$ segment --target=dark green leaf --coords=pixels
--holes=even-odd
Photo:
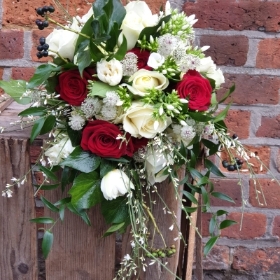
[[[227,115],[229,109],[231,105],[232,104],[228,104],[226,108],[215,117],[213,121],[214,123],[224,120]]]
[[[197,211],[198,207],[184,207],[184,208],[187,213],[192,213]]]
[[[104,159],[102,159],[100,167],[100,177],[102,178],[109,172],[115,169],[116,169],[117,165],[117,163],[116,162],[112,162],[108,160]]]
[[[91,223],[86,211],[85,210],[81,210],[79,213],[79,215],[85,223],[89,226],[91,226]]]
[[[198,112],[190,112],[188,113],[191,118],[197,121],[202,122],[207,122],[212,120],[213,118],[211,116],[207,115],[204,114],[206,113]]]
[[[211,141],[210,141],[206,139],[203,139],[201,140],[202,142],[205,146],[206,147],[209,149],[209,155],[212,155],[217,153],[219,149],[219,144],[216,144]]]
[[[41,165],[38,166],[38,167],[41,172],[42,170],[43,174],[44,172],[46,176],[52,180],[57,181],[58,179],[54,172],[47,168]]]
[[[81,33],[86,35],[90,37],[89,40],[92,37],[92,32],[93,34],[91,24],[93,20],[93,17],[90,17],[86,23],[84,25],[81,31]],[[81,43],[85,40],[88,40],[84,36],[80,35],[79,36],[76,42],[75,47],[75,52],[74,52],[76,55],[78,48],[79,48]]]
[[[56,90],[56,88],[58,84],[58,75],[54,75],[56,76],[49,77],[45,83],[46,84],[45,87],[48,92],[55,92]],[[63,67],[64,71],[66,69],[65,66]]]
[[[65,198],[64,198],[60,200],[53,204],[56,206],[66,205],[71,202],[71,197],[67,197]]]
[[[235,204],[235,202],[232,198],[227,195],[220,192],[212,192],[211,195],[222,200],[224,200]]]
[[[127,219],[129,219],[129,215],[127,203],[127,198],[122,196],[110,201],[104,199],[101,204],[101,208],[102,214],[104,217],[107,223],[119,223],[126,222]]]
[[[207,176],[203,176],[202,178],[198,179],[196,183],[198,186],[202,186],[203,185],[208,184],[209,180],[209,177]]]
[[[45,122],[45,118],[40,118],[35,121],[33,126],[32,129],[30,139],[31,144],[40,133],[43,126]]]
[[[51,190],[55,189],[60,185],[58,184],[54,184],[52,185],[34,185],[36,188],[40,188],[40,190]]]
[[[80,171],[78,171],[67,166],[66,165],[63,169],[61,177],[61,189],[63,193],[65,189],[65,188],[68,184],[73,183],[74,179],[75,179],[79,172]]]
[[[49,115],[45,120],[43,127],[41,128],[40,135],[46,134],[47,133],[51,131],[54,127],[56,123],[56,117],[52,115]]]
[[[183,195],[187,197],[192,203],[197,204],[198,204],[198,203],[197,199],[193,196],[194,195],[186,191],[183,191]]]
[[[89,173],[83,173],[77,176],[74,181],[73,184],[72,188],[68,191],[71,196],[71,203],[78,209],[87,209],[91,207],[100,202],[101,202],[102,198],[102,193],[100,189],[100,180],[99,175],[96,171]]]
[[[232,220],[225,220],[221,222],[219,228],[219,229],[223,229],[235,224],[237,224],[237,222]]]
[[[225,177],[225,176],[216,166],[213,162],[207,159],[204,160],[205,167],[211,171],[211,173],[215,174],[217,176],[221,177]]]
[[[56,72],[61,71],[61,67],[58,67],[52,64],[42,64],[36,68],[36,70],[33,76],[30,80],[27,85],[27,88],[31,89],[41,85],[43,83],[48,79],[52,72]]]
[[[230,88],[225,94],[219,102],[219,104],[225,101],[231,94],[235,89],[235,85],[231,86]]]
[[[77,62],[79,71],[81,76],[83,75],[83,73],[84,69],[90,65],[91,61],[90,46],[89,48],[90,41],[91,40],[87,39],[80,43],[80,44],[77,51]]]
[[[39,223],[46,224],[50,224],[54,223],[54,220],[52,218],[48,217],[41,217],[39,218],[35,218],[30,220],[30,222]]]
[[[59,209],[49,201],[45,198],[42,196],[40,197],[42,198],[40,198],[44,205],[52,211],[55,212],[59,212]]]
[[[14,99],[17,103],[25,105],[31,103],[31,98],[29,97],[23,97],[22,95],[26,92],[27,88],[27,82],[22,80],[16,80],[2,81],[1,79],[0,84],[0,88],[2,88],[10,97]]]
[[[125,222],[117,224],[115,224],[110,227],[104,234],[103,237],[104,237],[108,236],[122,228],[125,224]]]
[[[219,237],[220,236],[214,236],[210,238],[206,244],[205,244],[203,252],[205,256],[206,255],[211,251],[211,250],[216,243]]]
[[[122,60],[124,57],[127,51],[127,41],[124,35],[123,38],[122,42],[114,56],[114,58],[116,58],[118,60]]]
[[[63,166],[67,166],[85,173],[89,173],[97,169],[99,166],[101,162],[101,158],[97,156],[86,151],[83,151],[81,147],[79,146],[74,149],[74,151],[59,165]]]
[[[42,250],[44,258],[46,259],[51,249],[53,242],[53,233],[48,230],[46,230],[44,234],[43,240],[42,243]]]
[[[214,216],[212,216],[209,223],[209,231],[210,235],[213,235],[215,231],[217,223],[216,217]]]
[[[207,210],[209,206],[210,206],[209,203],[209,195],[204,187],[201,187],[202,197],[203,203],[206,208]]]
[[[188,168],[188,172],[189,171],[191,175],[194,180],[197,180],[203,177],[203,176],[200,172],[193,168]]]
[[[217,216],[220,216],[228,214],[228,212],[224,210],[218,210],[216,213]]]
[[[65,213],[65,208],[66,206],[65,205],[61,205],[59,209],[59,216],[61,221],[65,220],[64,219]]]
[[[29,108],[24,110],[19,113],[18,116],[22,116],[20,117],[32,115],[35,116],[43,116],[47,113],[43,110],[45,110],[45,107],[31,107]]]
[[[67,133],[71,141],[72,146],[75,147],[79,145],[81,141],[82,133],[82,131],[73,130],[70,126],[67,126]]]

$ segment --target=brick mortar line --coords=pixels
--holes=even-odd
[[[224,74],[240,74],[257,75],[276,76],[280,77],[280,69],[265,69],[241,66],[239,67],[240,66],[235,67],[218,65],[217,67],[221,69],[222,70]]]

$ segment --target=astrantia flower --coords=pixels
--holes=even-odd
[[[187,125],[186,126],[182,126],[180,136],[181,134],[181,137],[184,143],[188,143],[195,137],[196,133],[194,127]]]
[[[189,70],[193,70],[197,68],[200,64],[200,60],[197,56],[193,55],[186,55],[178,62],[179,68],[181,71],[181,72],[185,73]]]
[[[116,169],[109,172],[102,178],[101,183],[101,190],[105,199],[108,200],[116,199],[119,196],[125,195],[130,189],[134,189],[135,188],[133,184],[126,174],[122,171],[118,169]]]
[[[179,39],[175,36],[170,34],[166,34],[164,35],[163,35],[158,38],[158,53],[165,57],[169,56],[176,48],[179,42]]]
[[[120,102],[120,98],[118,94],[116,93],[118,92],[112,91],[108,91],[107,93],[106,91],[106,96],[103,100],[103,103],[107,106],[116,106],[121,105]]]
[[[108,61],[107,62],[104,58],[99,62],[97,62],[97,75],[100,80],[105,83],[109,84],[110,86],[114,86],[119,84],[123,76],[123,70],[121,62],[113,58],[112,60]]]
[[[117,107],[115,106],[110,106],[106,105],[104,106],[103,106],[101,110],[102,118],[104,120],[110,121],[115,119],[117,115]]]
[[[85,118],[81,116],[74,111],[71,114],[70,118],[69,116],[69,121],[68,123],[71,128],[71,129],[76,130],[81,130],[85,124]]]
[[[130,52],[126,54],[124,58],[121,62],[123,67],[123,75],[126,76],[130,76],[134,74],[138,69],[137,65],[138,57],[133,53]]]
[[[81,105],[81,109],[82,111],[85,115],[87,119],[88,119],[99,113],[101,109],[101,101],[97,98],[87,97]]]

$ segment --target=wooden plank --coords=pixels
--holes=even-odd
[[[33,191],[30,172],[24,185],[12,188],[13,192],[13,198],[7,198],[1,197],[0,210],[0,222],[1,226],[0,243],[0,279],[15,280],[23,280],[38,279],[37,266],[37,234],[36,225],[28,221],[35,216],[35,208],[33,195]],[[4,190],[7,183],[11,183],[11,178],[14,177],[18,178],[27,173],[30,168],[29,147],[28,140],[22,140],[2,138],[0,140],[0,189]]]
[[[176,247],[177,253],[170,258],[163,258],[163,263],[168,262],[167,267],[170,270],[176,275],[178,263],[179,255],[180,239],[175,240],[178,236],[178,231],[175,226],[172,232],[168,229],[174,222],[172,216],[168,214],[164,214],[163,208],[166,207],[156,194],[152,194],[152,200],[156,200],[156,203],[153,207],[152,212],[159,228],[163,235],[167,246],[175,245]],[[175,191],[171,183],[166,180],[165,181],[157,185],[158,192],[169,207],[170,211],[175,213],[177,218],[177,224],[180,225],[181,219],[181,211],[180,202],[175,199]],[[159,264],[155,263],[156,264],[147,267],[146,272],[141,274],[139,279],[144,280],[174,280],[175,276],[163,268]],[[130,239],[129,233],[126,233],[123,238],[123,255],[131,252]],[[154,248],[165,248],[162,240],[157,233],[154,240]],[[178,173],[179,179],[184,177],[185,173],[184,167]],[[153,226],[151,224],[149,227],[152,233]],[[180,192],[184,186],[180,186],[179,191]]]
[[[8,95],[4,93],[5,94],[0,95],[0,113],[4,111],[13,101],[13,99],[8,96]]]
[[[53,248],[46,261],[46,280],[62,280],[66,279],[77,280],[113,280],[115,272],[115,234],[102,239],[101,237],[108,227],[105,223],[100,211],[100,207],[95,207],[90,210],[89,217],[93,226],[87,226],[79,217],[68,211],[65,214],[65,220],[63,223],[59,222],[53,227],[54,237],[54,241]],[[45,197],[52,202],[54,202],[62,198],[61,192],[59,190],[55,191],[49,191],[45,193]],[[45,215],[53,217],[57,219],[57,215],[45,209]]]

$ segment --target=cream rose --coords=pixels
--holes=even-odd
[[[67,158],[74,149],[69,138],[67,137],[66,137],[61,140],[61,141],[54,145],[45,152],[45,156],[47,156],[51,165],[58,165],[63,159]]]
[[[130,108],[126,112],[123,117],[123,129],[134,137],[144,137],[148,139],[155,138],[156,134],[161,132],[165,130],[171,123],[171,118],[167,118],[163,121],[155,120],[153,117],[154,107],[150,105],[145,105],[141,102],[133,102]]]
[[[141,69],[135,73],[130,77],[129,82],[132,82],[132,86],[128,85],[127,86],[130,91],[135,95],[144,96],[148,94],[147,90],[151,89],[164,90],[169,84],[169,80],[162,74],[155,71],[150,71],[143,69]]]
[[[100,80],[105,83],[109,84],[110,86],[114,86],[120,83],[121,80],[123,76],[123,70],[121,62],[117,60],[115,58],[107,62],[104,58],[99,62],[97,62],[97,75]]]
[[[119,38],[119,45],[122,41],[123,35],[126,37],[127,43],[127,48],[128,50],[132,49],[135,45],[138,39],[141,32],[145,27],[152,26],[156,25],[158,21],[158,15],[153,15],[147,4],[143,1],[130,1],[125,7],[126,11],[126,15],[123,21],[121,26],[122,32]]]
[[[111,200],[123,195],[127,193],[130,189],[134,189],[134,185],[133,184],[128,177],[124,172],[118,169],[116,169],[109,172],[102,178],[101,183],[101,190],[105,199],[107,200]]]

